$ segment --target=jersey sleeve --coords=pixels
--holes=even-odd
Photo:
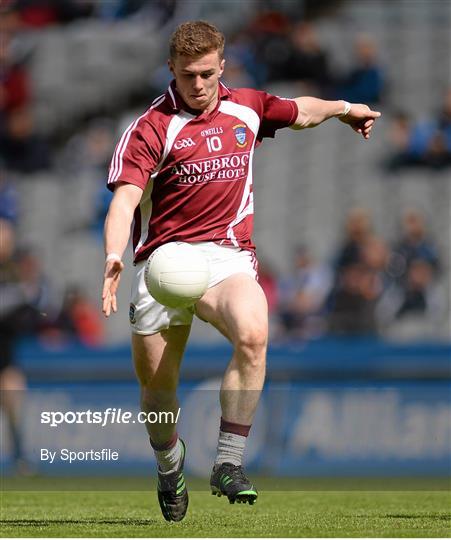
[[[143,119],[141,117],[130,125],[124,132],[117,145],[110,164],[107,186],[112,192],[119,183],[129,183],[137,186],[144,190],[151,175],[158,163],[162,154],[163,146],[159,137],[155,129],[148,120]]]
[[[288,99],[269,94],[260,90],[258,93],[262,106],[262,112],[260,128],[257,139],[261,140],[266,137],[274,137],[276,130],[293,125],[298,115],[298,108],[296,102],[292,99]]]

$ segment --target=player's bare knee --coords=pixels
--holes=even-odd
[[[242,331],[238,337],[235,347],[238,352],[250,363],[261,364],[264,359],[268,338],[267,328],[262,326]]]

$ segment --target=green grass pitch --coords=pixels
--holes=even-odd
[[[323,490],[297,491],[293,490],[281,491],[262,490],[255,506],[231,504],[224,498],[213,497],[208,491],[190,490],[190,505],[187,516],[181,523],[166,523],[160,514],[155,491],[118,490],[114,481],[104,480],[93,489],[104,487],[111,491],[89,491],[89,483],[84,491],[48,491],[51,484],[58,489],[62,482],[49,480],[43,491],[19,490],[20,484],[1,492],[2,537],[257,537],[449,537],[451,533],[451,493],[445,488],[434,490],[383,491],[380,487],[373,491],[352,489],[344,491]]]

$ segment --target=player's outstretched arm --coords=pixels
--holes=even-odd
[[[371,110],[367,105],[361,104],[351,104],[343,100],[335,101],[329,101],[311,97],[300,97],[295,99],[298,107],[298,116],[295,122],[291,127],[293,129],[301,129],[314,127],[331,118],[337,118],[344,123],[350,125],[353,130],[360,134],[366,139],[369,139],[375,120],[381,116],[380,112]]]
[[[142,192],[141,188],[131,184],[120,184],[115,190],[108,212],[105,222],[104,235],[105,251],[106,257],[105,261],[104,278],[102,292],[102,310],[106,317],[117,310],[117,299],[116,294],[120,280],[120,275],[124,267],[122,260],[122,256],[126,248],[130,233],[130,229],[135,209],[141,200]]]

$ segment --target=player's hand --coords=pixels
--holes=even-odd
[[[362,135],[364,139],[369,139],[371,131],[376,120],[381,116],[380,112],[371,110],[367,105],[361,104],[352,104],[351,108],[346,116],[339,117],[339,120],[344,123],[350,125],[353,130]]]
[[[105,263],[105,268],[102,295],[102,310],[105,316],[108,318],[112,311],[117,313],[117,299],[116,294],[120,280],[120,275],[124,267],[123,261],[116,259],[114,260],[107,260]]]

